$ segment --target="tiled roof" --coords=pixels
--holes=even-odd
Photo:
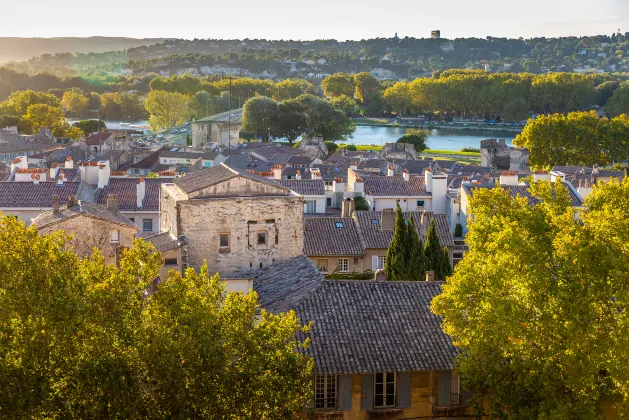
[[[59,212],[55,213],[51,210],[42,213],[32,221],[36,227],[40,228],[82,215],[93,217],[137,229],[137,227],[128,218],[118,211],[113,211],[102,205],[85,201],[78,201],[77,204],[71,207],[64,206],[60,207]]]
[[[364,189],[366,195],[375,196],[426,196],[431,194],[425,191],[424,178],[423,176],[410,176],[409,181],[405,181],[401,175],[397,175],[393,176],[364,176]]]
[[[294,307],[302,323],[313,322],[309,335],[311,342],[305,352],[314,359],[316,372],[322,374],[352,374],[385,372],[451,370],[457,352],[450,339],[441,329],[441,318],[433,314],[430,309],[431,300],[441,293],[442,282],[412,282],[336,281],[325,280],[310,296]],[[297,276],[286,273],[290,279]]]
[[[355,158],[356,161],[360,161],[363,158],[372,158],[377,156],[375,152],[371,151],[350,151],[338,150],[326,159],[326,163],[334,164],[344,158]]]
[[[173,151],[167,150],[160,153],[158,157],[169,158],[174,158],[195,159],[199,159],[199,158],[207,160],[214,160],[218,156],[218,152],[207,152],[201,153],[197,152],[177,151]]]
[[[323,276],[312,262],[306,256],[299,256],[294,258],[275,263],[266,267],[244,273],[241,277],[253,279],[253,287],[259,297],[259,304],[267,310],[274,313],[284,312],[294,308],[311,295],[320,285],[323,280]]]
[[[236,177],[243,177],[281,189],[285,190],[288,196],[289,189],[268,178],[231,168],[223,164],[214,167],[205,169],[189,174],[174,181],[175,184],[183,191],[187,193],[191,193],[220,183]]]
[[[305,180],[278,180],[277,182],[287,188],[301,195],[316,195],[321,196],[325,195],[325,188],[323,180]]]
[[[0,182],[0,208],[52,208],[52,195],[59,195],[60,204],[67,202],[67,196],[76,195],[80,185],[80,182],[66,182],[62,185],[59,185],[55,182],[40,182],[38,185],[30,182]]]
[[[369,172],[374,172],[375,169],[381,174],[385,175],[387,173],[388,167],[391,164],[387,160],[376,158],[366,159],[362,161],[357,165],[357,169]]]
[[[304,244],[304,253],[308,256],[329,256],[333,255],[344,256],[355,256],[364,254],[364,250],[358,230],[356,221],[350,217],[343,218],[337,217],[312,217],[305,219]]]
[[[235,169],[246,170],[252,170],[257,173],[266,172],[271,172],[275,164],[254,157],[246,154],[241,155],[231,155],[224,161],[225,165]]]
[[[179,247],[179,242],[175,236],[170,232],[165,232],[161,233],[154,234],[156,233],[141,234],[137,236],[153,244],[158,251],[162,252]]]
[[[100,204],[106,205],[108,194],[116,194],[118,198],[120,210],[128,210],[132,211],[139,210],[137,206],[137,178],[110,178],[109,183],[100,193],[97,202]],[[162,183],[172,183],[173,179],[155,178],[145,178],[145,195],[142,210],[151,211],[158,211],[161,186]]]
[[[334,165],[328,164],[320,164],[314,165],[312,169],[316,168],[320,170],[321,176],[323,180],[328,181],[332,181],[336,178],[341,178],[345,182],[347,182],[348,176],[349,160],[345,160]]]
[[[109,132],[102,132],[90,136],[85,139],[85,143],[90,146],[93,146],[100,145],[108,139],[113,136],[113,133]]]
[[[78,168],[68,169],[64,168],[60,168],[57,174],[57,175],[58,176],[51,180],[57,181],[59,179],[59,175],[63,173],[65,181],[80,181],[80,171]]]
[[[523,197],[528,199],[530,205],[535,205],[540,201],[532,195],[528,186],[524,185],[513,186],[501,185],[500,187],[504,190],[509,192],[509,195],[514,198],[519,197]],[[569,187],[565,185],[568,191],[572,205],[577,207],[583,205],[582,199]],[[474,189],[483,188],[491,189],[496,187],[496,185],[490,184],[485,184],[483,185],[464,185],[463,187],[468,194],[473,194]]]
[[[314,160],[312,157],[308,156],[292,155],[294,156],[289,157],[286,163],[291,164],[309,164]]]
[[[393,230],[386,230],[382,229],[380,224],[382,213],[378,211],[356,211],[353,216],[358,224],[360,235],[365,248],[374,249],[387,249],[393,237]],[[434,219],[441,247],[442,246],[454,246],[454,241],[450,229],[447,215],[443,214],[436,214],[429,212],[403,212],[403,216],[406,220],[411,214],[414,219],[416,230],[425,243],[426,238],[426,234],[431,220]],[[425,218],[422,224],[422,214]],[[375,219],[379,223],[373,223]]]
[[[267,147],[263,147],[252,149],[250,153],[254,154],[264,159],[270,159],[277,154],[296,155],[304,154],[303,150],[281,145],[270,145]]]

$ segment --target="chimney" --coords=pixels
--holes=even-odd
[[[395,175],[394,174],[392,166],[388,166],[387,172],[387,176],[391,177],[391,176]]]
[[[35,173],[34,172],[31,176],[32,179],[34,184],[39,184],[40,182],[40,175]]]
[[[143,203],[145,196],[145,181],[144,177],[142,177],[137,181],[136,188],[136,204],[137,208],[141,208],[143,207]]]
[[[119,210],[118,205],[118,195],[116,194],[109,194],[107,198],[107,209],[111,211],[117,211]]]
[[[433,271],[426,271],[426,280],[427,282],[431,282],[435,281],[435,272]]]
[[[106,186],[107,186],[109,182],[110,172],[109,162],[99,162],[98,169],[98,188],[102,189]]]
[[[313,168],[311,171],[311,179],[314,180],[320,180],[321,178],[321,174],[319,169],[317,169]]]
[[[551,181],[551,176],[548,171],[540,170],[534,172],[534,180],[535,182],[542,181]]]
[[[404,169],[403,173],[403,177],[404,181],[408,182],[410,179],[410,175],[408,169]]]
[[[71,195],[67,197],[67,208],[69,208],[73,207],[77,204],[76,197],[72,195]]]
[[[381,230],[392,230],[394,229],[395,219],[395,213],[393,209],[383,209],[381,215],[381,220],[380,227],[381,225]]]
[[[68,156],[66,159],[65,164],[65,168],[68,169],[72,169],[74,168],[74,164],[72,156]]]
[[[59,213],[59,196],[57,195],[53,195],[52,198],[52,205],[53,213]]]
[[[339,193],[343,194],[345,191],[345,183],[342,178],[338,177],[334,179],[333,186],[333,190],[335,193]]]
[[[382,282],[387,280],[386,273],[383,269],[379,269],[375,271],[374,276],[374,281],[378,282]]]
[[[59,171],[59,169],[56,163],[52,163],[50,168],[49,171],[49,179],[53,179],[56,178]]]
[[[357,170],[358,163],[357,161],[354,161],[350,162],[350,168],[355,171],[356,170]]]
[[[58,178],[57,181],[57,185],[64,185],[65,179],[65,177],[63,173],[60,173]]]
[[[507,171],[502,173],[500,176],[500,180],[499,181],[500,185],[512,186],[516,186],[519,184],[519,180],[517,175],[516,172],[513,172]]]
[[[282,178],[282,169],[280,165],[274,165],[273,170],[273,176],[275,180],[281,180]]]
[[[348,217],[351,217],[354,213],[356,211],[356,207],[355,202],[351,197],[348,201],[348,207],[349,205],[348,212]]]
[[[347,198],[345,198],[342,200],[341,207],[341,217],[346,218],[344,217],[349,217],[349,203]]]
[[[296,178],[297,180],[301,180],[302,179],[301,176],[301,171],[299,170],[297,170],[296,174]]]
[[[599,166],[596,164],[594,164],[592,170],[592,175],[594,175],[595,176],[599,174]]]
[[[432,193],[433,189],[432,175],[432,171],[431,167],[427,167],[425,170],[424,174],[425,178],[425,188],[426,192],[431,193]]]

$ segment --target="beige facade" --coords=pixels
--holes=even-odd
[[[187,258],[184,263],[198,269],[206,261],[210,272],[218,272],[224,277],[235,277],[252,268],[264,267],[275,262],[301,255],[303,248],[303,216],[304,198],[276,184],[267,183],[243,176],[235,176],[230,179],[213,183],[205,188],[186,193],[175,184],[163,184],[160,207],[162,219],[162,229],[173,233],[175,237],[185,236],[187,246]],[[226,171],[225,167],[216,167],[205,171]]]
[[[87,215],[78,215],[78,216],[59,221],[59,222],[47,225],[39,229],[40,233],[45,235],[55,231],[64,231],[72,236],[68,243],[80,257],[85,258],[91,256],[96,248],[100,250],[101,254],[105,257],[108,264],[112,264],[116,263],[123,249],[132,247],[137,228],[127,225],[118,224],[113,222]]]
[[[313,262],[322,273],[329,274],[336,271],[340,273],[361,273],[371,268],[365,265],[366,258],[354,256],[309,256],[308,258]]]

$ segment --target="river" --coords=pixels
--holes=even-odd
[[[512,141],[515,137],[517,133],[510,131],[471,129],[460,130],[458,129],[440,129],[429,130],[428,145],[429,149],[458,151],[463,148],[479,148],[481,140],[492,138],[501,138],[505,139],[508,145],[512,145]],[[396,142],[410,128],[404,127],[376,126],[357,126],[355,131],[347,143],[351,143],[357,145],[379,145]]]

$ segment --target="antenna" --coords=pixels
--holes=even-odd
[[[232,77],[230,74],[229,81],[229,103],[228,108],[229,106],[228,115],[228,156],[230,156],[231,150],[231,143],[230,139],[231,135],[231,106],[232,84]]]

